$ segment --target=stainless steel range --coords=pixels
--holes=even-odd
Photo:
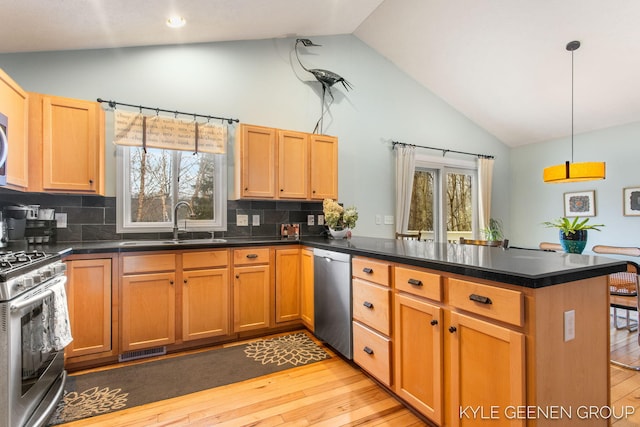
[[[66,267],[59,254],[51,254],[35,251],[0,253],[0,427],[44,426],[62,396],[66,378],[63,350],[50,345],[50,336],[49,323],[56,314],[56,298],[66,282],[65,271]]]

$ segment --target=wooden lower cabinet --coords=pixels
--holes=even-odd
[[[443,402],[443,357],[442,344],[443,310],[438,306],[416,297],[397,293],[394,299],[394,326],[395,330],[394,353],[394,376],[395,380],[394,389],[395,393],[437,424],[442,424]]]
[[[491,420],[491,426],[525,426],[525,419],[512,419],[506,411],[510,408],[525,407],[525,338],[523,334],[501,326],[458,313],[450,313],[450,319],[446,334],[449,336],[447,349],[450,371],[448,380],[450,401],[447,425],[454,426],[474,425],[481,421],[480,417],[492,417],[491,408],[497,408],[496,420]],[[479,407],[484,412],[480,415],[476,412]]]
[[[279,249],[275,249],[275,322],[278,323],[299,320],[301,316],[300,274],[301,269],[300,264],[300,250],[297,246],[296,248]]]
[[[137,350],[167,345],[175,342],[175,272],[159,272],[161,273],[141,274],[122,277],[122,351],[128,351]]]
[[[183,272],[183,306],[182,317],[183,325],[182,340],[187,341],[229,334],[229,285],[227,268],[214,269],[187,271]]]
[[[74,339],[65,349],[65,355],[67,359],[78,358],[82,356],[107,356],[117,349],[117,333],[113,337],[112,330],[112,325],[115,319],[112,310],[113,295],[112,282],[112,258],[101,258],[97,259],[71,259],[66,261],[68,282],[67,287],[67,296],[71,330]]]
[[[309,248],[303,248],[301,251],[301,276],[300,280],[301,294],[301,319],[303,323],[309,330],[314,331],[314,319],[315,315],[314,308],[314,261],[313,250]]]
[[[235,267],[234,272],[234,281],[233,285],[234,291],[233,297],[234,301],[234,332],[239,332],[270,327],[271,309],[270,286],[271,282],[269,265],[256,265],[252,266]]]

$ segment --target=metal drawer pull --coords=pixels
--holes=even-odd
[[[450,326],[449,328],[449,332],[451,333],[455,333],[457,330],[458,329],[454,326]]]
[[[247,253],[246,258],[250,259],[254,259],[259,257],[258,256],[257,254],[248,254]]]
[[[374,351],[370,348],[366,346],[363,349],[364,352],[370,355],[373,355]]]
[[[470,300],[473,301],[483,304],[492,304],[492,300],[488,297],[475,294],[468,295]]]
[[[362,271],[367,274],[371,274],[373,273],[373,269],[372,268],[365,267]]]
[[[408,284],[415,286],[422,286],[423,284],[421,280],[415,279],[410,278],[409,280],[408,278]]]
[[[371,303],[367,301],[366,300],[363,304],[366,308],[373,309],[374,305]]]
[[[434,326],[438,324],[438,320],[434,319],[430,321],[430,323],[433,327]]]

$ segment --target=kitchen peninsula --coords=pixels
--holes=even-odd
[[[273,262],[271,286],[276,288],[281,267],[275,260],[277,251],[318,247],[352,255],[354,338],[354,360],[382,384],[438,425],[459,425],[491,417],[497,425],[607,425],[607,420],[590,418],[586,424],[580,408],[606,408],[609,404],[609,314],[606,275],[626,269],[626,262],[603,257],[527,250],[362,237],[340,240],[304,236],[300,241],[273,239],[233,239],[212,243],[187,241],[182,244],[169,244],[165,242],[112,242],[72,244],[70,259],[111,257],[115,263],[128,256],[176,255],[176,274],[188,275],[185,253],[217,252],[216,269],[228,269],[231,285],[243,267],[234,253],[248,248],[273,251],[262,266]],[[272,291],[276,306],[279,292]],[[281,309],[272,308],[274,319]],[[548,414],[562,414],[562,420]],[[177,273],[178,267],[184,268],[186,273]],[[62,250],[63,245],[49,249]]]

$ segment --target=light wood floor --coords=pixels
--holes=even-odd
[[[334,358],[291,369],[250,380],[171,399],[65,424],[64,427],[95,426],[113,427],[120,426],[270,426],[325,426],[329,427],[346,426],[389,426],[406,427],[427,425],[356,367],[335,355],[329,348],[325,348]]]
[[[265,426],[389,426],[406,427],[427,425],[356,367],[336,356],[328,360],[246,381],[96,417],[65,424],[64,427],[95,426],[113,427],[118,426]],[[624,407],[635,407],[635,413],[626,419],[612,420],[614,427],[640,426],[640,373],[611,365],[611,397],[612,407],[619,411]],[[612,358],[627,362],[637,362],[640,366],[640,350],[637,333],[611,328]]]

